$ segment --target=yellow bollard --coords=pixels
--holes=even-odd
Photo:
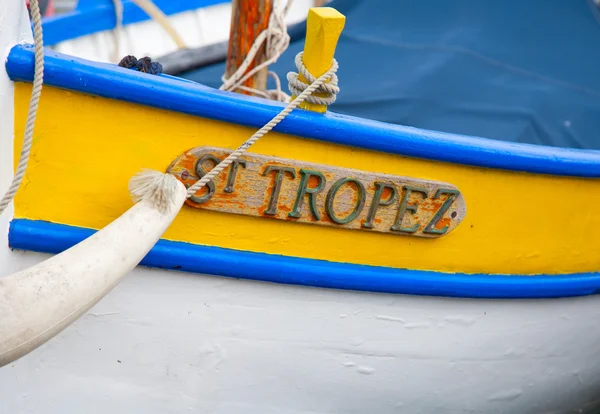
[[[316,78],[324,74],[331,66],[338,40],[344,27],[346,18],[338,11],[330,7],[316,7],[310,9],[308,14],[306,35],[303,58],[303,62],[307,70]],[[327,109],[327,105],[320,105],[303,102],[300,107],[314,112],[325,113]],[[301,81],[308,82],[300,74],[299,78]]]

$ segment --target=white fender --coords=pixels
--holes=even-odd
[[[155,244],[176,216],[186,199],[186,190],[183,184],[170,175],[157,172],[146,172],[133,178],[130,183],[130,190],[137,203],[120,217],[103,229],[71,248],[35,266],[0,279],[0,366],[6,365],[30,352],[56,335],[88,310],[102,298],[129,272],[138,264]]]

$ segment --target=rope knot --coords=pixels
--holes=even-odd
[[[323,82],[316,88],[312,94],[306,97],[305,101],[314,104],[325,105],[329,106],[335,102],[340,89],[338,85],[338,78],[336,74],[338,67],[337,61],[333,59],[331,67],[328,72],[332,72],[329,77],[329,82]],[[292,95],[299,96],[303,92],[317,80],[306,68],[302,60],[303,52],[299,52],[295,58],[295,63],[299,73],[291,72],[287,73],[288,87]],[[307,81],[300,80],[299,74]]]

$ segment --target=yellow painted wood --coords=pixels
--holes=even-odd
[[[234,249],[353,263],[450,272],[527,274],[599,271],[600,221],[600,180],[550,176],[480,168],[410,158],[275,133],[271,133],[252,147],[254,153],[381,173],[448,182],[462,190],[467,208],[465,219],[453,232],[441,238],[429,239],[320,226],[201,210],[185,206],[165,235],[167,239]],[[165,171],[171,161],[190,148],[207,145],[234,149],[253,133],[255,129],[58,89],[46,85],[38,116],[30,164],[22,187],[16,197],[16,216],[97,229],[104,227],[132,205],[127,188],[130,177],[144,167]],[[15,137],[23,136],[31,84],[16,83]],[[15,140],[15,157],[19,154],[21,139]]]
[[[331,66],[337,44],[345,23],[345,16],[340,13],[336,10],[330,7],[314,7],[309,10],[307,21],[307,27],[303,58],[304,65],[311,74],[316,78],[322,76]],[[321,113],[325,113],[327,109],[327,105],[318,105],[305,102],[300,105],[301,108]],[[300,74],[299,79],[304,82],[308,81]]]

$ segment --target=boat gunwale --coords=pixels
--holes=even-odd
[[[447,273],[435,271],[405,269],[359,264],[354,264],[239,250],[160,239],[139,265],[147,267],[236,278],[240,279],[321,288],[378,293],[480,299],[546,299],[587,296],[600,293],[600,272],[592,272],[549,275],[516,275]],[[93,229],[38,220],[19,218],[11,221],[9,235],[10,248],[45,253],[59,253],[75,245],[95,233]]]
[[[114,29],[116,25],[116,17],[113,3],[107,3],[98,5],[81,7],[79,5],[72,11],[49,17],[43,18],[44,46],[54,46],[62,42],[105,31]],[[161,10],[167,16],[230,2],[225,0],[154,0],[154,2]],[[123,19],[122,24],[126,26],[131,24],[149,21],[151,18],[131,0],[121,0],[123,4]]]
[[[276,132],[338,144],[409,157],[486,168],[570,177],[600,178],[600,151],[565,148],[519,143],[427,130],[334,113],[319,114],[303,110],[295,110],[274,128]],[[191,81],[167,75],[151,75],[105,63],[91,61],[52,51],[46,49],[44,84],[55,87],[225,122],[260,128],[282,110],[284,103],[222,91]],[[33,44],[20,44],[12,48],[6,62],[6,70],[12,81],[32,83],[34,68]]]

